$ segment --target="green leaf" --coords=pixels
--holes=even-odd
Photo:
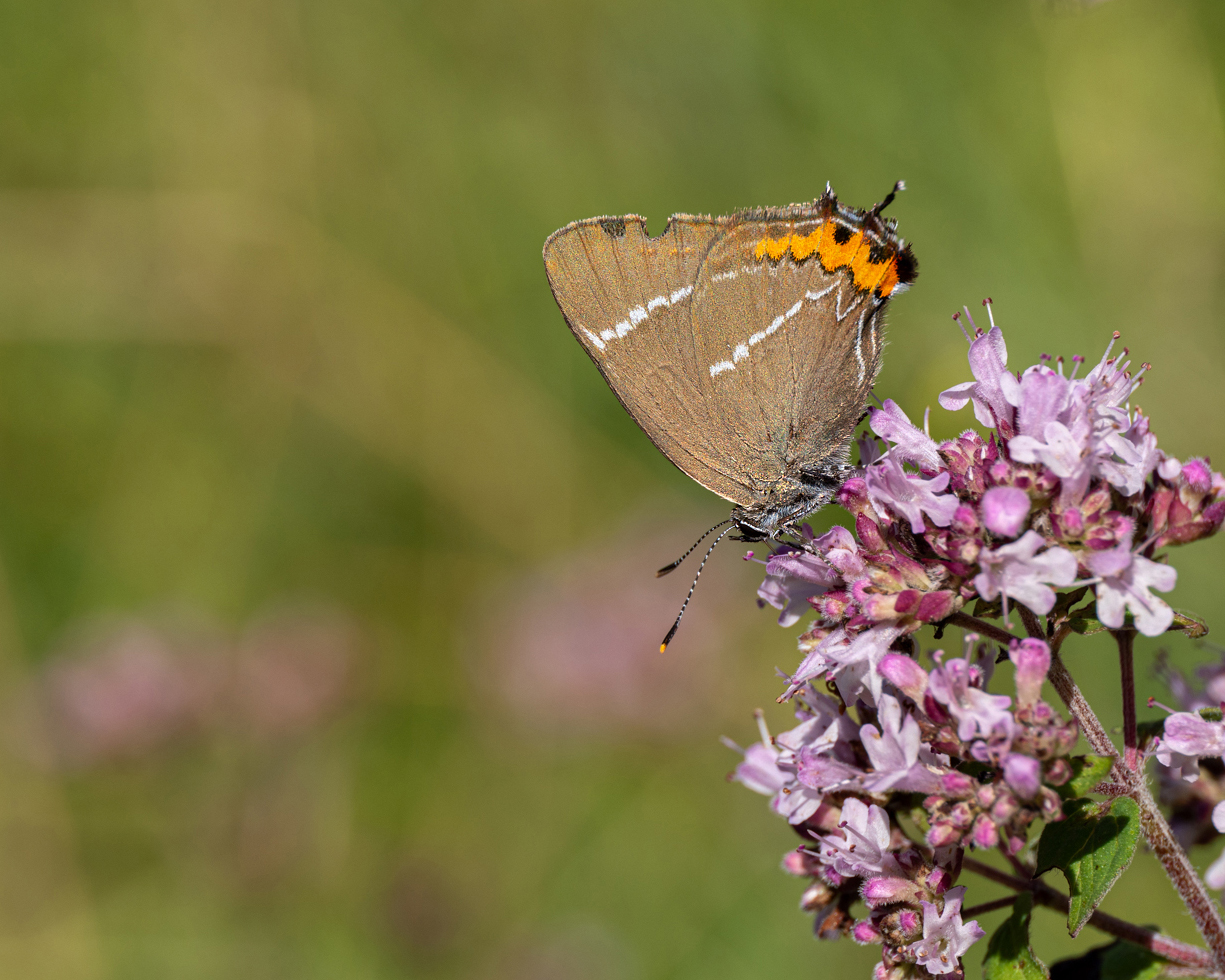
[[[1066,818],[1060,822],[1047,824],[1039,841],[1036,876],[1057,867],[1068,881],[1070,902],[1068,925],[1070,935],[1077,936],[1089,918],[1133,858],[1140,831],[1139,811],[1136,802],[1124,796],[1107,802],[1097,803],[1087,799],[1069,800],[1063,807]]]
[[[1050,974],[1046,967],[1035,955],[1029,942],[1030,917],[1032,909],[1032,896],[1027,892],[1022,892],[1017,895],[1010,917],[1000,925],[990,939],[983,965],[983,980],[1049,980]]]
[[[1056,621],[1066,615],[1076,603],[1080,601],[1088,593],[1088,586],[1083,586],[1071,592],[1058,593],[1055,603],[1048,616]]]
[[[1152,980],[1162,973],[1165,963],[1163,959],[1149,950],[1137,945],[1120,940],[1102,949],[1100,980]]]
[[[1191,638],[1198,639],[1208,634],[1209,628],[1204,620],[1192,613],[1175,610],[1173,624],[1166,631],[1183,631]]]
[[[1162,959],[1146,949],[1121,940],[1117,940],[1111,944],[1093,948],[1080,957],[1058,961],[1052,968],[1062,977],[1092,977],[1098,980],[1154,980],[1162,971],[1166,964]]]
[[[1060,796],[1065,800],[1076,799],[1092,792],[1109,773],[1112,766],[1112,758],[1094,755],[1085,755],[1068,759],[1074,772],[1072,778],[1062,786],[1056,788]]]

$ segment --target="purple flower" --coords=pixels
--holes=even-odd
[[[1098,617],[1103,624],[1114,629],[1123,627],[1125,608],[1131,609],[1137,630],[1147,636],[1156,636],[1166,631],[1173,622],[1173,611],[1167,603],[1152,594],[1149,590],[1171,591],[1176,584],[1177,572],[1173,567],[1153,561],[1131,552],[1131,536],[1129,533],[1114,549],[1087,553],[1085,560],[1089,569],[1098,579],[1096,586]]]
[[[1166,718],[1161,743],[1162,749],[1194,758],[1219,757],[1225,754],[1225,722],[1207,721],[1197,714],[1186,712],[1177,712]],[[1157,758],[1162,758],[1160,749]]]
[[[763,743],[755,743],[743,750],[744,760],[735,769],[731,778],[753,791],[763,795],[772,796],[777,793],[791,780],[791,776],[777,767],[778,751]]]
[[[886,811],[875,805],[868,805],[854,797],[848,797],[842,805],[842,818],[838,825],[845,835],[841,837],[831,834],[822,837],[819,852],[822,862],[832,867],[837,873],[846,877],[865,877],[893,874],[898,871],[896,861],[888,849],[891,841],[890,821]]]
[[[975,919],[963,924],[960,913],[965,891],[964,885],[951,889],[944,894],[943,911],[939,911],[934,903],[922,902],[923,914],[923,939],[910,945],[910,951],[919,965],[934,975],[949,974],[959,969],[959,961],[973,943],[984,937],[985,933]]]
[[[919,726],[913,717],[904,713],[897,699],[889,695],[882,695],[878,701],[878,718],[881,728],[868,724],[860,729],[860,738],[871,762],[874,771],[863,781],[864,788],[870,792],[882,793],[894,789],[906,791],[929,793],[938,791],[940,787],[940,773],[920,763],[920,754],[931,755],[923,752]]]
[[[992,533],[1005,538],[1015,538],[1023,528],[1031,508],[1031,503],[1028,493],[1016,487],[1006,486],[997,486],[987,490],[983,497],[981,506],[983,523]]]
[[[1021,378],[1019,403],[1017,407],[1017,431],[1020,436],[1038,437],[1043,436],[1047,424],[1060,419],[1068,404],[1071,381],[1042,364],[1026,370]]]
[[[1062,481],[1061,500],[1068,502],[1079,500],[1083,496],[1091,475],[1091,462],[1087,455],[1090,431],[1087,419],[1078,417],[1071,428],[1060,421],[1046,422],[1040,437],[1021,435],[1012,438],[1008,444],[1010,456],[1018,462],[1042,464]]]
[[[785,545],[781,550],[766,560],[766,576],[758,591],[759,598],[782,611],[779,617],[779,625],[786,627],[794,624],[809,607],[807,599],[828,591],[840,583],[840,576],[817,556]]]
[[[1132,496],[1142,490],[1148,477],[1162,460],[1155,436],[1148,431],[1148,418],[1138,415],[1136,420],[1126,431],[1109,433],[1099,445],[1100,456],[1096,467],[1097,473],[1119,489],[1124,496]]]
[[[772,797],[771,808],[794,824],[802,823],[816,812],[822,801],[822,793],[812,791],[796,778],[795,759],[799,747],[816,740],[824,734],[829,722],[829,718],[805,716],[806,720],[795,729],[779,736],[777,742],[783,745],[782,752],[777,748],[766,727],[763,717],[758,713],[758,723],[761,740],[744,750],[728,739],[723,739],[725,745],[741,754],[744,758],[729,778],[760,794]]]
[[[975,381],[954,386],[940,394],[939,403],[944,409],[956,411],[972,401],[976,418],[983,425],[991,427],[1000,422],[1010,427],[1013,419],[1013,406],[1019,398],[1020,386],[1015,377],[1006,369],[1007,355],[1006,345],[1001,330],[994,326],[989,332],[970,342],[969,361]]]
[[[931,672],[928,691],[936,701],[945,706],[950,714],[958,721],[958,737],[964,741],[989,736],[998,729],[1011,736],[1013,721],[1009,708],[1011,701],[1010,697],[991,695],[974,685],[971,667],[965,659],[955,659],[939,666]]]
[[[930,470],[937,470],[941,463],[937,444],[926,432],[915,427],[901,408],[891,399],[885,399],[881,409],[871,411],[869,423],[874,433],[895,444],[890,455]]]
[[[927,530],[922,516],[925,512],[937,526],[948,527],[960,503],[954,495],[941,493],[949,486],[950,476],[946,471],[929,480],[915,474],[906,474],[897,458],[888,456],[866,470],[865,477],[869,497],[874,505],[881,506],[909,520],[913,532],[919,534]]]
[[[1071,552],[1059,547],[1053,547],[1040,554],[1036,554],[1046,543],[1043,537],[1031,529],[1016,541],[993,550],[984,548],[979,554],[979,562],[983,569],[973,580],[980,597],[990,600],[1002,594],[1021,602],[1037,614],[1044,615],[1054,606],[1055,594],[1047,583],[1062,586],[1070,585],[1075,579],[1077,563]]]
[[[789,699],[809,680],[827,672],[835,677],[840,693],[849,705],[861,697],[873,704],[880,695],[882,680],[878,667],[893,642],[905,632],[905,628],[894,623],[882,623],[855,635],[850,635],[843,627],[833,631],[805,657],[781,699]]]

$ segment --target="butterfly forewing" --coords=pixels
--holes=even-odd
[[[544,259],[552,290],[571,328],[628,412],[665,455],[691,478],[725,498],[744,505],[752,501],[735,456],[727,451],[721,422],[704,388],[692,311],[695,284],[706,253],[723,232],[728,220],[675,215],[659,238],[648,237],[643,219],[634,216],[592,219],[566,226],[546,241]]]

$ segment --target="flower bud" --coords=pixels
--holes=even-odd
[[[914,882],[903,878],[883,876],[867,880],[861,888],[861,898],[870,908],[899,903],[917,903],[920,896],[919,886]]]
[[[851,937],[856,944],[865,945],[879,943],[883,940],[880,931],[867,919],[856,922],[850,933]]]
[[[971,839],[974,845],[981,849],[989,849],[995,847],[999,839],[997,825],[988,815],[982,813],[975,822],[971,834]]]
[[[804,891],[800,900],[800,907],[802,911],[811,912],[829,905],[835,898],[835,891],[824,883],[817,881]]]
[[[1010,753],[1003,759],[1003,769],[1005,781],[1021,800],[1031,800],[1037,795],[1041,785],[1041,764],[1038,759],[1018,753]]]
[[[978,785],[977,781],[965,774],[953,771],[941,775],[941,789],[944,794],[951,797],[956,797],[970,795],[977,789]]]
[[[984,525],[993,533],[1001,537],[1011,539],[1016,537],[1024,527],[1031,508],[1031,502],[1028,494],[1023,490],[1009,486],[996,486],[986,491],[982,499],[981,508]]]
[[[887,548],[877,523],[863,513],[858,511],[856,518],[856,532],[865,549],[871,553],[884,552]]]
[[[922,622],[932,623],[941,621],[960,609],[963,604],[961,598],[956,592],[949,590],[942,590],[923,594],[914,616]]]
[[[1017,692],[1017,705],[1021,708],[1031,707],[1040,699],[1042,687],[1051,663],[1050,647],[1043,641],[1038,639],[1031,638],[1019,641],[1011,641],[1009,656],[1016,668],[1015,677]]]
[[[928,684],[928,673],[908,655],[890,653],[883,658],[879,666],[880,673],[896,687],[917,703],[921,703]]]

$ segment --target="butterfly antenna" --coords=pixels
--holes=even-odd
[[[733,528],[729,526],[718,536],[708,549],[699,566],[692,584],[675,621],[660,646],[660,652],[663,653],[676,634],[685,611],[691,599],[703,569],[712,552],[718,544]]]
[[[878,216],[887,206],[893,202],[896,197],[897,193],[906,189],[904,181],[899,180],[883,200],[872,209],[871,213]]]
[[[730,518],[716,524],[706,532],[683,554],[678,559],[666,566],[660,569],[656,573],[656,577],[661,577],[668,574],[679,566],[698,546],[707,537],[714,531],[726,524],[730,523]]]

